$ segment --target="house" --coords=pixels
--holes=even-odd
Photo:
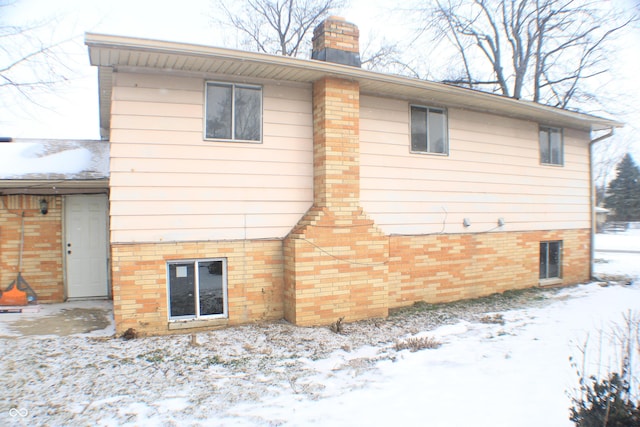
[[[323,325],[344,317],[346,321],[387,316],[389,310],[419,301],[445,302],[519,288],[580,283],[590,279],[593,216],[590,171],[591,133],[620,126],[619,122],[437,83],[361,70],[357,27],[341,18],[331,17],[315,28],[311,61],[197,45],[96,34],[85,35],[91,62],[99,71],[101,136],[111,147],[108,177],[109,256],[103,262],[109,269],[117,332],[133,328],[146,335],[283,318],[297,325]]]

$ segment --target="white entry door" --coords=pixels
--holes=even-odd
[[[66,258],[67,298],[102,298],[108,296],[107,214],[107,195],[71,195],[65,197],[65,254]]]

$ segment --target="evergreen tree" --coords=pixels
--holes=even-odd
[[[615,212],[615,219],[619,221],[640,221],[640,170],[633,160],[628,152],[616,167],[617,173],[616,178],[609,184],[605,201],[605,206]]]

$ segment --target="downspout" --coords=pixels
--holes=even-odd
[[[611,127],[609,133],[600,136],[594,139],[589,142],[589,165],[590,187],[590,205],[591,213],[590,211],[591,221],[590,246],[589,278],[593,278],[593,270],[595,247],[596,221],[595,205],[596,201],[595,192],[595,186],[593,168],[593,148],[594,144],[601,141],[609,138],[614,135],[614,127]]]

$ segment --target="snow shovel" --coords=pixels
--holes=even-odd
[[[31,303],[36,303],[37,295],[23,277],[21,273],[22,263],[22,257],[24,241],[24,213],[23,211],[21,222],[21,235],[19,255],[18,274],[17,278],[9,284],[5,291],[0,291],[0,306],[24,306]]]

